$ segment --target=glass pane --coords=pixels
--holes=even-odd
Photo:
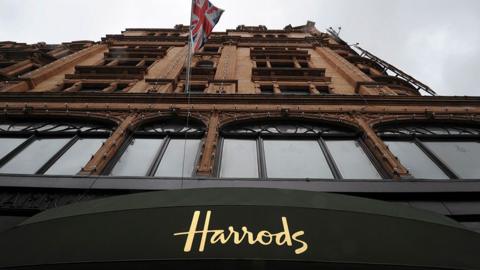
[[[287,141],[277,140],[264,140],[264,146],[267,172],[268,178],[325,178],[332,179],[333,177],[326,160],[317,141],[309,141],[291,140]]]
[[[1,168],[0,169],[0,173],[12,173],[33,174],[37,171],[56,153],[71,139],[57,139],[44,139],[36,140]]]
[[[26,140],[25,138],[0,138],[0,159],[4,157],[13,150]]]
[[[93,139],[87,138],[78,140],[67,152],[63,154],[57,162],[49,168],[45,174],[50,175],[73,175],[78,173],[82,168],[90,159],[93,154],[95,154],[102,144],[105,139]]]
[[[380,179],[382,178],[367,156],[364,152],[362,148],[357,141],[348,140],[332,141],[328,140],[330,141],[326,141],[327,146],[334,160],[344,179]]]
[[[468,179],[480,179],[480,144],[476,142],[425,142],[425,145],[432,151],[446,164],[461,178]]]
[[[223,149],[220,174],[220,177],[228,177],[251,178],[258,178],[258,168],[257,155],[256,140],[250,140],[224,139],[223,144]]]
[[[182,139],[171,139],[167,148],[167,149],[155,174],[155,176],[176,177],[182,177],[182,165],[183,167],[183,177],[191,177],[193,172],[194,165],[200,142],[200,140],[194,139],[190,139],[186,140]],[[184,151],[185,153],[185,160],[184,157]]]
[[[438,168],[431,159],[426,156],[424,152],[420,149],[412,142],[404,142],[386,141],[385,143],[388,145],[393,154],[397,156],[402,164],[409,170],[410,174],[416,178],[439,179],[449,179],[449,177]]]
[[[113,169],[110,175],[121,176],[146,176],[151,165],[155,157],[161,146],[163,139],[134,139],[120,158]]]

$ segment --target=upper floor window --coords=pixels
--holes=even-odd
[[[252,81],[288,81],[317,82],[331,83],[331,78],[326,76],[325,68],[317,68],[310,65],[310,55],[308,50],[301,50],[296,48],[282,47],[252,47],[250,51],[250,56],[254,65],[252,69]]]
[[[349,129],[321,124],[277,121],[273,122],[261,122],[252,124],[228,126],[222,130],[221,152],[218,169],[219,176],[223,178],[259,178],[344,179],[378,179],[382,178],[363,144],[358,138],[357,134]]]
[[[221,48],[222,47],[216,46],[205,46],[203,49],[203,53],[219,54],[218,53],[220,52]]]
[[[409,171],[412,176],[416,178],[437,179],[478,179],[480,175],[480,168],[478,161],[480,158],[480,128],[472,126],[448,125],[435,125],[429,124],[419,125],[395,126],[386,126],[378,128],[377,131],[383,139],[392,152]]]
[[[179,119],[170,119],[156,123],[143,126],[135,131],[133,135],[123,148],[120,155],[115,160],[109,175],[118,176],[145,176],[168,177],[190,177],[194,174],[194,170],[201,140],[205,131],[203,125],[195,121],[190,120],[189,122]]]
[[[196,67],[201,68],[212,68],[214,67],[214,63],[211,61],[205,60],[201,60],[203,61],[199,61],[196,65]]]
[[[288,48],[261,48],[255,47],[251,48],[250,55],[252,60],[254,60],[257,68],[287,69],[294,69],[299,68],[299,69],[312,67],[309,65],[310,55],[307,50],[303,50]]]
[[[0,173],[11,174],[35,174],[58,175],[72,175],[77,174],[96,152],[111,132],[113,128],[100,125],[82,123],[55,121],[47,122],[8,122],[0,124]]]
[[[124,83],[110,82],[112,83],[106,82],[99,82],[92,80],[84,80],[80,81],[67,81],[57,87],[55,90],[61,90],[65,92],[101,92],[105,93],[118,92],[126,92],[132,87],[134,83]]]
[[[328,84],[322,83],[305,83],[301,82],[291,83],[292,82],[286,83],[281,83],[279,84],[271,82],[272,83],[264,82],[259,82],[259,87],[260,93],[266,95],[273,94],[278,93],[276,94],[289,95],[324,95],[330,93],[330,88]]]

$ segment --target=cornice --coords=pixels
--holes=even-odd
[[[469,106],[480,107],[480,97],[458,96],[377,96],[345,95],[325,95],[293,96],[271,95],[245,94],[211,94],[191,95],[189,99],[183,94],[138,93],[71,93],[29,92],[25,93],[5,92],[0,94],[0,102],[44,102],[48,103],[53,102],[78,103],[86,102],[93,103],[154,103],[158,104],[165,103],[171,104],[174,103],[183,104],[187,103],[196,104],[267,104],[286,105],[293,104],[306,105],[337,104],[370,106],[377,105],[393,105],[414,106],[418,105],[429,106],[443,106],[456,107]]]

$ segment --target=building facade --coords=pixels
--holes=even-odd
[[[239,214],[248,213],[252,222],[271,210],[260,211],[262,205],[286,207],[277,196],[291,196],[290,204],[305,200],[298,208],[329,208],[324,204],[318,206],[317,201],[328,201],[347,212],[376,213],[382,216],[418,211],[398,218],[404,220],[416,216],[421,220],[455,227],[454,231],[462,230],[462,236],[440,230],[432,238],[443,236],[464,249],[478,243],[480,228],[480,99],[476,97],[438,96],[427,86],[367,51],[347,44],[333,31],[326,33],[319,31],[311,21],[302,26],[271,30],[263,26],[239,26],[235,29],[213,33],[207,45],[192,57],[190,90],[186,93],[187,26],[178,25],[170,29],[127,29],[119,35],[108,35],[99,42],[79,41],[55,45],[0,42],[0,230],[7,234],[4,239],[18,239],[19,231],[55,216],[55,208],[62,206],[84,213],[96,208],[95,199],[116,200],[113,196],[125,195],[135,202],[145,191],[160,191],[176,205],[186,196],[195,201],[196,194],[204,200],[197,205],[232,205],[228,198],[257,202],[257,208],[239,210]],[[471,250],[461,254],[458,262],[435,250],[446,243],[421,248],[429,249],[431,261],[401,261],[414,255],[392,249],[400,258],[384,259],[381,249],[364,253],[345,250],[345,262],[337,265],[339,253],[332,253],[330,259],[310,257],[304,260],[320,262],[325,269],[473,269],[479,264]],[[384,237],[398,231],[401,237],[383,245],[395,247],[407,233],[420,237],[439,228],[422,225],[411,229],[393,228],[383,232],[378,228],[365,228],[378,221],[352,217],[366,231],[374,230]],[[292,263],[300,259],[254,247],[271,263],[259,264],[236,261],[235,266],[255,269],[300,267],[296,265],[274,263],[276,258]],[[217,211],[231,215],[233,210],[202,208],[186,219],[198,220]],[[32,268],[51,266],[61,258],[49,262],[24,263]],[[388,202],[359,209],[357,205],[370,204],[370,199]],[[1,263],[2,267],[21,266],[23,260]],[[350,254],[362,254],[362,259],[376,253],[370,264]],[[21,250],[22,246],[2,244],[8,250]],[[212,258],[228,258],[232,256],[219,251]],[[354,239],[363,233],[358,231],[344,237]],[[77,257],[67,268],[76,270],[74,262],[83,261]],[[229,251],[235,253],[234,246],[224,239]],[[276,202],[260,202],[262,195]],[[347,211],[339,205],[350,201]],[[298,253],[305,248],[299,239]],[[310,226],[323,226],[310,219]],[[327,229],[329,236],[340,236]],[[302,268],[317,267],[306,263]],[[176,217],[182,211],[169,213]],[[295,246],[287,240],[284,245]],[[213,267],[207,264],[197,267]]]

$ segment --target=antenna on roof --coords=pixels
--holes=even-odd
[[[326,31],[331,35],[333,36],[335,40],[341,44],[347,44],[347,43],[343,41],[340,37],[340,32],[341,34],[342,27],[338,27],[336,31],[333,27],[329,27]]]
[[[340,32],[341,34],[342,27],[338,27],[336,31],[333,27],[329,27],[327,30],[327,32],[339,38],[340,36]]]

